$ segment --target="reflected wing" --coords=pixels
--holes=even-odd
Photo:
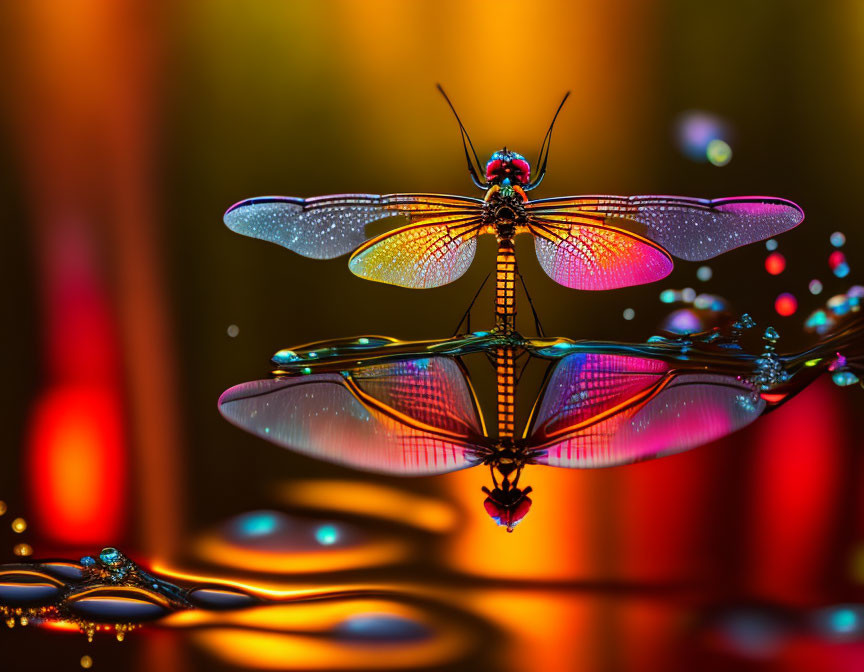
[[[244,235],[276,243],[303,256],[319,259],[331,259],[351,252],[370,237],[365,232],[367,225],[389,217],[403,216],[416,223],[440,215],[462,215],[479,212],[482,202],[470,197],[421,194],[398,194],[384,195],[346,194],[305,199],[273,196],[248,199],[232,206],[224,215],[224,222],[231,230]]]
[[[483,440],[482,423],[465,379],[457,365],[451,361],[421,360],[430,362],[425,369],[400,362],[370,367],[352,375],[329,373],[256,381],[236,386],[226,391],[219,400],[220,413],[232,423],[276,444],[319,459],[371,471],[408,475],[447,473],[479,463],[473,448]],[[434,400],[424,407],[426,397]]]
[[[349,374],[350,380],[371,405],[378,402],[407,417],[407,422],[413,421],[432,429],[467,438],[485,436],[485,429],[477,403],[464,371],[454,359],[438,356],[421,359],[411,359],[359,368]]]
[[[654,282],[667,276],[673,268],[671,258],[660,246],[622,228],[601,224],[597,217],[587,215],[581,216],[571,215],[568,223],[549,218],[531,217],[529,228],[534,235],[537,256],[542,268],[556,282],[570,288],[586,290],[605,290]]]
[[[751,385],[734,377],[703,373],[662,372],[665,364],[639,358],[615,357],[615,361],[605,362],[607,356],[587,355],[597,361],[569,362],[570,356],[562,361],[551,378],[531,433],[530,443],[542,451],[536,462],[560,467],[581,468],[613,466],[654,458],[686,450],[720,438],[745,426],[757,418],[765,410],[765,403]]]
[[[613,414],[632,401],[661,382],[670,367],[664,361],[647,358],[589,353],[574,353],[560,360],[546,383],[539,407],[534,412],[528,433],[534,443],[547,443],[605,415]]]
[[[357,249],[349,261],[349,268],[354,274],[366,279],[409,288],[432,288],[450,283],[462,276],[468,269],[473,260],[476,249],[476,238],[481,229],[480,217],[459,215],[445,215],[430,219],[421,224],[405,226],[372,239]]]
[[[757,196],[724,198],[712,200],[671,196],[581,196],[536,200],[527,205],[530,215],[564,225],[588,213],[599,213],[609,217],[624,218],[639,223],[632,231],[659,244],[673,255],[691,261],[709,259],[732,249],[771,237],[792,229],[803,221],[804,215],[800,207],[785,199]]]

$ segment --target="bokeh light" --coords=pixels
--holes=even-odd
[[[706,282],[712,278],[713,274],[711,267],[707,266],[700,266],[697,270],[696,274],[698,279],[701,281]]]
[[[782,293],[775,299],[775,309],[778,314],[782,316],[791,316],[796,312],[798,305],[796,297],[790,293]]]
[[[765,258],[765,268],[768,273],[772,275],[779,275],[786,269],[786,259],[780,252],[774,252]]]
[[[733,153],[728,142],[730,135],[729,125],[720,117],[709,112],[696,110],[682,112],[676,121],[676,136],[679,149],[689,159],[696,162],[710,162],[714,165],[722,166],[729,162]]]
[[[732,150],[728,143],[720,139],[713,139],[708,145],[706,151],[706,155],[710,163],[715,166],[720,167],[727,165],[732,160]]]
[[[812,279],[808,285],[808,288],[811,294],[815,295],[819,295],[823,289],[823,285],[821,281],[817,279]]]
[[[846,238],[843,233],[838,231],[831,234],[830,239],[831,245],[837,248],[841,247],[846,243]]]

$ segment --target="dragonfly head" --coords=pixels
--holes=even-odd
[[[508,532],[512,532],[530,510],[532,501],[528,495],[533,490],[530,486],[523,489],[513,486],[505,479],[501,486],[490,491],[486,486],[481,489],[487,496],[484,502],[484,507],[487,513],[498,526],[506,527]]]
[[[485,177],[488,185],[517,185],[522,186],[530,183],[530,165],[522,155],[505,148],[494,153],[486,164]]]

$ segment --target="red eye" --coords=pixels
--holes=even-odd
[[[502,168],[503,164],[501,160],[496,159],[488,163],[486,169],[486,179],[491,180],[498,176]]]
[[[516,178],[520,183],[524,184],[528,182],[530,177],[530,166],[526,161],[519,159],[514,159],[511,164],[515,170],[514,171]]]

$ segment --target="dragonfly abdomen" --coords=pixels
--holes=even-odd
[[[496,330],[505,333],[512,333],[515,329],[515,318],[516,314],[515,291],[516,263],[513,237],[507,237],[498,239],[498,250],[496,262]]]

